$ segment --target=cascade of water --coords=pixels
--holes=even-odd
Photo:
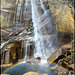
[[[40,36],[38,32],[37,27],[39,24],[38,20],[39,16],[36,4],[35,5],[35,0],[33,0],[31,1],[32,9],[32,16],[34,29],[34,41],[38,43],[36,45],[35,43],[36,50],[34,54],[34,56],[37,56],[41,57],[42,55],[40,44],[40,41],[37,41],[40,39],[37,37],[41,37]],[[37,2],[36,1],[36,3],[37,3]],[[38,13],[35,13],[36,12]],[[36,34],[35,35],[35,33],[36,33]]]
[[[28,45],[28,41],[26,42],[24,40],[25,49],[25,55],[24,60],[28,59],[27,58],[27,53]],[[26,43],[26,46],[25,44]]]
[[[22,0],[19,0],[19,1],[17,9],[16,20],[17,21],[18,21],[20,14],[21,6]]]
[[[25,42],[24,40],[24,44],[25,54],[24,60],[28,59],[29,57],[30,59],[30,49],[31,51],[30,46],[31,44],[30,43],[31,39],[29,38],[27,38]]]
[[[20,60],[22,57],[22,47],[21,49]]]
[[[45,13],[46,9],[47,8],[45,8],[42,0],[40,0],[41,7],[42,7]]]
[[[45,9],[44,4],[43,6],[43,1],[42,0],[38,1],[40,0],[35,1],[37,0],[31,0],[32,10],[32,18],[34,30],[34,35],[35,49],[34,57],[40,57],[44,59],[47,59],[50,55],[50,54],[54,52],[55,50],[52,46],[52,45],[54,41],[52,40],[54,40],[56,35],[52,36],[51,35],[53,32],[55,28],[53,23],[52,22],[50,15],[50,11]],[[40,15],[42,8],[44,12],[45,13],[43,13]],[[38,9],[40,6],[41,8],[38,10]]]
[[[15,23],[16,27],[16,32],[18,30],[18,26],[19,26],[23,25],[18,21],[20,16],[20,12],[21,8],[22,0],[19,0],[19,2],[17,8],[16,19]],[[18,39],[18,36],[17,37]]]
[[[24,17],[24,21],[26,17],[26,11],[28,4],[28,0],[25,0],[24,9],[24,13],[23,11]]]

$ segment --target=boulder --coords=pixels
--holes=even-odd
[[[34,59],[41,60],[41,59],[42,58],[38,57]]]
[[[53,53],[48,59],[47,61],[51,63],[53,63],[59,56],[63,55],[63,52],[66,52],[61,49],[59,49]]]
[[[43,9],[39,6],[38,7],[37,6],[38,10],[40,16],[44,14],[44,13]]]
[[[49,75],[47,74],[40,74],[37,72],[29,72],[22,75]]]
[[[70,44],[67,44],[63,46],[60,47],[62,48],[60,48],[56,51],[49,57],[47,61],[51,63],[53,62],[59,57],[64,55],[65,57],[67,50],[72,48],[72,43],[68,43]]]
[[[70,67],[74,69],[74,64],[70,64],[72,65],[67,65]]]

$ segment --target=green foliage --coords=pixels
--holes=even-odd
[[[66,58],[70,59],[70,55]]]
[[[74,6],[73,2],[71,5]]]
[[[69,59],[73,59],[74,57],[74,53],[75,55],[74,50],[69,50],[70,53],[71,51],[71,55],[68,55],[67,58]]]
[[[71,52],[73,52],[73,50],[68,50]]]
[[[74,57],[74,55],[72,55],[71,58],[72,60]]]
[[[73,38],[72,43],[75,41]]]
[[[75,53],[72,54],[75,55]]]
[[[69,5],[70,3],[73,7],[74,5],[74,0],[67,0],[69,1]]]
[[[66,57],[69,59],[73,59],[75,57],[72,55],[73,56],[69,55]]]
[[[54,35],[56,32],[56,28],[53,33]]]
[[[46,8],[49,9],[49,5],[47,5]]]

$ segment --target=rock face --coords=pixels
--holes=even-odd
[[[62,33],[58,33],[58,38],[61,37],[60,43],[62,46],[67,44],[71,42],[73,37],[73,35]]]
[[[0,13],[1,19],[1,28],[5,28],[10,27],[15,25],[15,20],[16,12],[16,8],[14,7],[17,7],[18,1],[19,0],[2,0],[1,3],[1,15]],[[13,6],[13,4],[14,4],[14,5]]]
[[[74,30],[74,18],[73,17],[74,13],[72,9],[74,9],[74,8],[69,6],[67,2],[66,0],[66,2],[62,0],[54,0],[56,1],[50,0],[45,0],[43,1],[48,1],[48,4],[50,8],[50,10],[52,14],[51,14],[54,18],[54,22],[56,25],[56,30],[59,32],[68,33],[69,34],[73,34]]]
[[[0,29],[1,33],[1,43],[4,39],[6,41],[10,38],[8,36],[10,32],[6,31],[2,29]]]
[[[42,58],[38,57],[34,59],[41,60],[41,59]]]
[[[72,14],[71,11],[73,11],[71,10],[72,8],[70,8],[70,7],[65,5],[65,8],[64,9],[65,9],[63,12],[62,11],[58,11],[56,13],[58,13],[58,14],[61,13],[62,15],[61,18],[60,18],[60,15],[57,15],[55,22],[58,22],[58,24],[56,24],[56,30],[60,32],[64,32],[64,33],[73,33],[74,32],[74,20],[72,16]],[[64,12],[66,12],[64,13]],[[65,15],[63,16],[63,15]],[[62,12],[62,13],[61,12]],[[66,14],[65,14],[66,13]],[[61,19],[61,20],[60,19]],[[60,20],[60,21],[59,20]],[[59,22],[58,21],[59,21]]]
[[[30,25],[32,24],[32,20],[31,7],[31,2],[29,1],[26,2],[26,0],[21,0],[23,1],[17,0],[9,0],[11,1],[7,0],[2,0],[1,3],[1,15],[0,13],[1,19],[1,28],[7,28],[15,26],[17,24],[17,20],[19,23],[24,23],[25,28],[26,28]],[[25,4],[26,3],[28,4]],[[19,8],[19,9],[18,10],[18,8]]]
[[[72,51],[72,43],[68,43],[70,44],[67,44],[63,46],[58,50],[51,55],[48,60],[48,62],[53,63],[55,63],[65,68],[73,73],[72,71],[74,70],[74,61],[72,57],[72,59],[67,57],[72,55],[70,51],[71,49]]]
[[[20,58],[21,60],[21,47],[22,41],[20,39],[19,41],[15,40],[11,41],[13,40],[10,41],[4,45],[1,52],[2,60],[1,59],[2,64],[6,64],[19,62],[18,61]]]
[[[12,41],[7,42],[2,49],[2,54],[1,52],[2,56],[2,64],[15,63],[20,59],[23,59],[25,56],[25,45],[24,47],[25,43],[24,45],[22,44],[23,40],[20,40],[16,38],[22,37],[25,41],[25,39],[28,40],[26,38],[30,36],[30,38],[33,33],[32,20],[31,5],[31,1],[30,0],[28,1],[22,0],[21,4],[20,1],[20,0],[19,1],[18,3],[18,0],[14,1],[16,0],[13,1],[14,0],[10,0],[10,2],[6,0],[5,1],[3,0],[2,3],[3,5],[3,1],[7,8],[7,11],[12,11],[10,12],[3,11],[6,10],[4,8],[6,7],[2,6],[1,11],[4,12],[4,14],[2,12],[1,16],[4,15],[6,13],[9,13],[7,14],[9,15],[6,14],[6,17],[9,17],[9,18],[11,21],[10,17],[12,18],[12,22],[13,21],[15,21],[15,19],[13,19],[13,17],[11,17],[11,15],[12,13],[16,13],[15,14],[14,18],[15,18],[16,15],[16,20],[15,26],[13,26],[14,24],[11,26],[12,25],[8,26],[10,25],[7,26],[5,22],[4,26],[3,23],[1,28],[3,28],[2,27],[6,29],[1,29],[2,32],[1,33],[1,39],[2,37],[1,42],[9,41],[8,40],[12,39]],[[27,49],[29,49],[27,53],[27,55],[31,58],[33,55],[34,50],[33,49],[32,44],[30,44],[29,48]],[[18,8],[17,5],[15,6],[15,4],[17,1],[17,3],[18,5],[19,3]],[[16,10],[16,9],[17,8],[17,11],[19,15],[18,16],[15,10]],[[14,5],[12,7],[12,3],[12,2],[15,2]],[[12,10],[8,10],[9,6],[11,9]],[[18,11],[18,9],[21,5],[21,7]],[[22,31],[26,32],[25,31],[27,32],[25,33],[22,32]],[[15,9],[13,10],[14,7],[16,7]],[[22,33],[23,33],[24,36],[22,36]],[[19,34],[21,33],[21,37]],[[9,23],[8,20],[7,23]],[[11,24],[13,23],[11,22],[10,22]],[[13,40],[16,39],[18,40]],[[3,20],[2,22],[4,22]],[[5,20],[5,17],[4,18]]]
[[[2,1],[1,12],[2,12],[1,15],[1,23],[2,21],[1,28],[2,28],[1,31],[2,31],[1,34],[1,39],[2,37],[1,42],[9,41],[8,40],[13,38],[16,39],[22,31],[26,29],[27,30],[31,28],[28,28],[32,26],[32,21],[31,6],[31,2],[30,1],[20,0],[15,0],[17,1],[13,0],[15,1],[10,0],[12,1],[4,0]],[[8,33],[3,32],[3,30],[8,31]],[[3,2],[6,6],[6,7],[3,6]],[[14,3],[13,4],[15,5],[12,5],[12,2],[16,2]],[[11,15],[14,14],[13,16]],[[10,6],[10,10],[9,8]],[[13,9],[14,8],[16,9]]]

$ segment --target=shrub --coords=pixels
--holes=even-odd
[[[74,53],[75,55],[74,50],[69,50],[70,53],[71,51],[71,55],[68,55],[67,58],[69,59],[73,59],[74,57]]]
[[[54,35],[56,32],[56,28],[53,33]]]
[[[73,42],[71,43],[75,42],[74,38],[71,42]]]
[[[47,5],[46,8],[49,9],[49,5]]]

